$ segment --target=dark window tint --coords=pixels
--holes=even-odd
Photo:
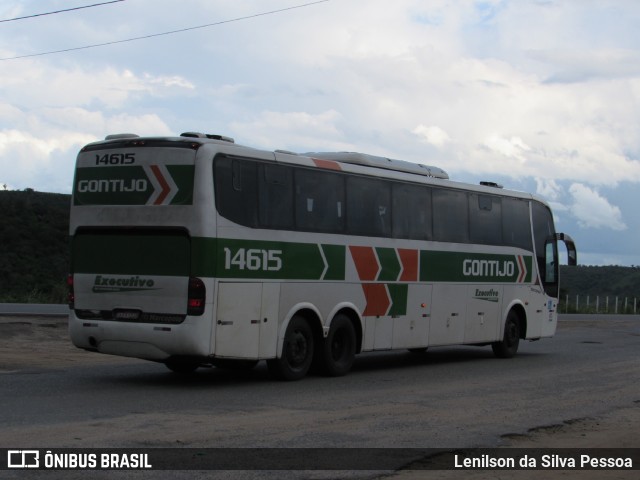
[[[502,198],[503,226],[503,240],[505,245],[519,247],[531,251],[532,249],[531,229],[530,222],[529,205],[528,201],[512,198]]]
[[[402,238],[426,240],[432,239],[431,193],[431,189],[424,186],[397,183],[392,186],[393,234],[394,238]]]
[[[356,235],[391,236],[391,218],[390,183],[381,180],[358,177],[347,177],[347,193],[348,233]]]
[[[293,229],[293,171],[290,167],[278,165],[265,164],[259,166],[261,173],[259,187],[259,215],[260,225],[267,228],[284,229]]]
[[[220,215],[240,225],[283,230],[294,230],[460,243],[470,243],[514,246],[532,251],[531,228],[529,221],[529,201],[393,181],[314,169],[219,155],[215,158],[214,175],[216,204]],[[548,207],[536,202],[533,206],[535,245],[542,275],[544,271],[544,241],[553,231],[553,220]]]
[[[536,253],[537,261],[541,278],[543,282],[547,275],[546,273],[547,267],[545,260],[546,249],[545,245],[547,238],[555,233],[552,214],[548,208],[542,204],[537,202],[532,202],[532,215],[533,229]],[[544,286],[548,293],[553,293]]]
[[[341,175],[314,170],[299,169],[295,171],[295,225],[297,229],[313,231],[341,233],[344,229],[345,208],[344,193],[344,180]]]
[[[500,197],[472,193],[469,197],[470,201],[469,207],[470,211],[470,238],[472,243],[495,245],[502,245],[502,203]]]
[[[546,206],[537,202],[533,202],[532,207],[532,212],[533,228],[536,252],[538,256],[543,257],[545,252],[545,242],[547,238],[555,233],[552,214]]]
[[[466,192],[442,189],[433,189],[433,222],[434,240],[444,242],[469,243],[469,238],[468,200]]]
[[[216,160],[214,169],[216,202],[217,208],[221,215],[234,222],[243,225],[253,227],[257,226],[258,221],[257,206],[257,164],[219,155]]]

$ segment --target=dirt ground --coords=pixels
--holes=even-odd
[[[140,360],[94,354],[80,350],[71,345],[68,337],[66,319],[54,317],[0,317],[0,375],[33,369],[48,368],[61,368],[80,365],[123,364],[135,362]],[[513,435],[505,434],[502,438],[502,448],[640,448],[640,400],[635,404],[623,409],[613,410],[598,418],[587,418],[535,429],[524,435]],[[608,471],[574,471],[570,470],[540,471],[445,471],[406,470],[386,477],[395,480],[410,480],[426,478],[452,479],[461,477],[475,480],[506,479],[524,480],[546,478],[574,479],[621,479],[638,478],[638,471],[633,472],[616,470]],[[29,429],[23,429],[22,434],[29,434]]]

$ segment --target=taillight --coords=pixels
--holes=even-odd
[[[67,278],[68,294],[67,298],[69,306],[70,309],[74,309],[75,296],[74,291],[74,281],[73,274],[69,274]]]
[[[187,315],[198,316],[203,314],[205,309],[206,289],[204,282],[200,278],[192,277],[189,279]]]

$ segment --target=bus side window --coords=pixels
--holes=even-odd
[[[531,233],[529,206],[529,201],[506,197],[502,199],[502,215],[503,219],[502,224],[504,245],[522,248],[529,251],[533,249]]]
[[[222,156],[218,156],[215,160],[214,172],[215,194],[215,199],[218,212],[224,217],[238,224],[251,227],[257,226],[258,219],[257,210],[257,166],[255,162]]]
[[[414,185],[399,183],[394,183],[392,187],[392,200],[393,238],[399,238],[423,240],[432,240],[431,189],[425,186]]]
[[[342,176],[332,173],[313,170],[296,169],[294,174],[295,188],[295,227],[302,230],[335,233],[341,233],[344,229],[344,215],[342,206],[344,205],[344,180]]]
[[[557,282],[547,283],[547,272],[548,268],[553,268],[553,264],[547,262],[547,241],[550,237],[555,235],[555,231],[551,212],[546,206],[538,202],[532,202],[532,217],[536,256],[540,275],[547,293],[552,296],[557,296]],[[555,275],[550,271],[550,278]]]
[[[347,230],[350,235],[391,236],[391,217],[390,184],[382,180],[352,176],[347,178],[347,219],[348,223]]]
[[[470,237],[472,243],[495,245],[502,245],[502,203],[499,197],[472,193],[469,197],[470,201]]]
[[[435,188],[433,191],[433,219],[434,241],[461,243],[469,243],[469,229],[468,196],[466,192],[446,189]]]
[[[558,256],[557,251],[557,244],[555,240],[549,241],[545,244],[545,282],[549,284],[553,284],[557,282],[557,269],[558,271],[557,260]]]
[[[259,213],[260,225],[265,228],[284,229],[293,229],[293,173],[291,168],[286,166],[266,164],[261,166],[262,173],[259,185]]]

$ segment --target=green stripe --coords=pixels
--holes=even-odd
[[[395,248],[375,248],[381,266],[381,270],[377,279],[379,281],[396,281],[401,271],[401,266]]]
[[[170,205],[191,205],[193,202],[193,191],[194,175],[195,169],[194,165],[165,165],[168,171],[179,190],[170,202]]]
[[[454,252],[430,251],[421,250],[420,255],[420,281],[431,282],[445,281],[454,282],[485,283],[513,283],[517,282],[521,273],[517,256],[500,254],[485,254]],[[524,256],[524,261],[526,268],[526,274],[524,278],[524,283],[531,282],[533,270],[532,261],[532,256]]]
[[[392,304],[388,314],[392,316],[397,316],[406,315],[407,311],[408,291],[408,284],[387,284]]]
[[[214,277],[216,270],[217,246],[218,240],[215,238],[199,237],[191,237],[191,275],[198,277]]]
[[[318,244],[291,243],[285,242],[242,240],[218,239],[216,261],[216,277],[221,278],[267,279],[320,280],[325,269],[325,264]],[[337,280],[335,267],[331,274]],[[330,252],[334,256],[336,252]]]
[[[121,232],[77,234],[72,243],[74,272],[87,273],[181,275],[191,275],[207,277],[250,279],[345,281],[346,276],[347,250],[344,245],[225,239],[197,237],[188,238],[186,234],[158,232],[126,234]],[[521,274],[517,255],[481,254],[421,250],[420,256],[419,282],[517,283]],[[382,268],[377,280],[387,283],[392,290],[401,270],[396,250],[392,248],[375,248]],[[523,258],[526,269],[523,283],[530,283],[533,276],[533,257],[527,254]],[[394,312],[405,293],[406,284],[400,284],[400,290],[389,291],[392,297],[399,296],[399,303],[394,300]]]
[[[154,193],[153,185],[142,166],[136,165],[134,166],[119,166],[80,168],[76,170],[74,181],[73,196],[74,205],[145,205]],[[194,165],[166,165],[167,170],[178,188],[177,192],[171,201],[171,205],[191,205],[193,200]]]
[[[323,244],[321,247],[328,264],[328,268],[322,280],[345,280],[346,256],[346,247],[343,245],[331,245]]]

